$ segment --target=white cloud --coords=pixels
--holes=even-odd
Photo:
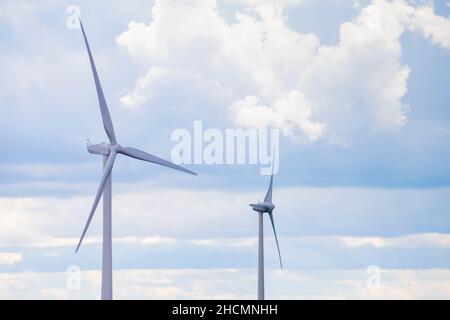
[[[23,257],[21,253],[11,252],[0,252],[0,265],[10,265],[18,263],[22,261],[23,259]]]
[[[245,238],[233,239],[229,239],[223,238],[225,239],[194,239],[189,241],[189,243],[199,246],[213,247],[220,246],[230,246],[234,247],[235,246],[239,247],[244,246],[256,246],[257,244],[257,238]]]
[[[315,59],[302,75],[301,82],[301,88],[305,95],[320,106],[316,112],[319,118],[330,124],[330,130],[341,134],[362,132],[367,129],[394,128],[401,126],[405,123],[407,108],[401,101],[407,90],[407,81],[410,69],[402,64],[400,38],[405,29],[397,13],[397,6],[400,2],[388,2],[384,1],[373,1],[371,5],[363,8],[359,16],[352,21],[343,23],[340,29],[340,40],[337,46],[321,46]]]
[[[368,276],[365,270],[326,270],[322,271],[304,270],[266,271],[267,298],[272,299],[436,299],[448,299],[450,295],[450,270],[381,270],[381,287],[377,289],[368,288],[366,284]],[[168,269],[156,270],[120,270],[114,272],[114,299],[255,299],[257,278],[254,269],[238,269],[187,270],[183,269],[172,270]],[[98,299],[100,292],[100,273],[96,271],[81,271],[81,290],[70,290],[65,286],[69,275],[65,273],[0,273],[0,299]]]
[[[287,7],[285,6],[297,5],[305,1],[306,0],[227,0],[238,4],[241,3],[245,4],[251,7],[254,7],[258,5],[264,4],[276,6]]]
[[[411,234],[394,237],[376,237],[354,236],[317,236],[291,237],[278,236],[284,243],[289,242],[300,243],[304,245],[316,243],[320,243],[325,245],[332,246],[337,243],[341,243],[350,248],[355,248],[365,246],[371,246],[377,248],[450,248],[450,234],[444,233],[422,233],[420,234]],[[190,240],[189,243],[200,246],[222,247],[223,246],[257,246],[257,237],[251,238],[239,238],[217,239],[200,239]],[[272,241],[273,240],[271,234],[266,237]]]
[[[417,9],[412,20],[412,28],[420,30],[424,35],[426,37],[430,39],[434,43],[442,47],[450,50],[450,19],[436,15],[432,7],[422,7]]]
[[[173,238],[157,236],[156,234],[156,236],[136,237],[125,237],[116,239],[113,241],[120,243],[134,244],[139,243],[137,244],[154,245],[166,245],[175,244],[176,242],[177,241]]]
[[[123,104],[135,107],[149,102],[160,79],[159,73],[170,72],[182,73],[192,70],[217,84],[226,92],[230,93],[223,103],[232,99],[229,110],[236,125],[261,127],[266,126],[280,127],[285,135],[295,140],[312,142],[325,137],[330,140],[345,140],[345,135],[375,129],[391,129],[403,126],[407,118],[408,107],[401,101],[407,91],[409,68],[402,63],[401,36],[405,30],[418,30],[435,43],[448,48],[449,19],[435,15],[431,7],[416,7],[403,0],[390,2],[383,0],[373,0],[371,4],[361,9],[359,16],[341,25],[339,44],[332,46],[321,45],[316,35],[297,32],[289,28],[282,8],[299,1],[283,1],[274,7],[272,1],[258,0],[241,1],[249,7],[249,11],[236,13],[236,21],[231,23],[220,17],[215,0],[202,1],[192,0],[189,5],[178,2],[156,1],[152,11],[152,20],[150,24],[131,22],[128,30],[117,37],[117,42],[126,49],[133,58],[149,68],[148,74],[139,80],[134,91],[121,99]]]
[[[273,111],[279,119],[275,125],[285,126],[286,135],[293,131],[292,127],[307,135],[307,139],[314,140],[320,134],[321,126],[310,119],[311,113],[310,107],[299,92],[286,90],[285,83],[289,81],[295,82],[299,75],[299,71],[310,62],[318,43],[317,37],[310,35],[304,35],[293,32],[284,24],[282,16],[274,12],[270,5],[258,5],[258,16],[240,13],[236,17],[238,23],[230,25],[217,13],[215,1],[191,1],[189,7],[181,3],[157,1],[152,11],[153,18],[150,25],[132,22],[129,26],[129,30],[118,37],[116,42],[127,48],[132,57],[151,66],[148,74],[138,81],[135,91],[121,100],[129,106],[136,106],[148,100],[148,94],[152,95],[154,83],[153,71],[156,65],[159,70],[172,73],[185,73],[192,69],[219,87],[235,100],[234,107],[247,103],[247,112],[252,114],[256,105],[248,105],[254,94],[261,103],[277,101],[277,109]],[[242,122],[241,112],[237,109],[233,116]],[[264,125],[271,125],[266,115]],[[242,123],[254,125],[257,121]],[[293,105],[301,103],[296,109]],[[256,114],[256,119],[262,118]]]
[[[309,142],[314,142],[323,135],[326,130],[326,125],[322,123],[311,121],[312,107],[306,102],[302,93],[296,90],[289,92],[277,100],[272,108],[265,105],[258,105],[258,98],[254,96],[248,96],[242,100],[235,102],[230,108],[232,116],[237,125],[261,128],[272,127],[281,128],[284,135],[291,137],[296,139],[304,134]]]
[[[137,84],[134,92],[123,97],[121,99],[122,104],[128,107],[133,108],[141,105],[145,103],[153,97],[155,93],[149,92],[144,93],[148,88],[152,88],[158,80],[164,77],[166,72],[162,69],[157,67],[152,67],[149,71],[145,77],[140,79]]]
[[[450,248],[450,234],[428,233],[421,234],[413,234],[390,238],[376,237],[339,237],[338,239],[346,245],[350,247],[357,247],[369,245],[378,248],[410,248],[431,247]]]
[[[276,192],[276,220],[279,236],[296,238],[301,241],[308,241],[308,236],[318,236],[322,241],[340,242],[349,246],[371,245],[377,247],[448,247],[450,242],[449,235],[440,233],[425,233],[431,230],[440,230],[449,224],[445,214],[448,210],[448,189],[388,190],[361,188],[278,188]],[[218,190],[186,190],[160,187],[150,184],[115,184],[114,207],[114,242],[132,245],[139,244],[175,245],[180,244],[238,246],[250,246],[255,240],[256,217],[247,204],[260,198],[261,194],[253,192],[230,192]],[[0,247],[52,247],[75,246],[86,220],[92,201],[92,195],[62,198],[50,197],[32,197],[0,198]],[[101,205],[94,218],[86,239],[86,244],[99,244],[101,239]],[[385,224],[397,225],[394,236],[385,234]],[[86,184],[81,187],[94,193],[97,186],[93,184]],[[370,237],[360,236],[368,233],[377,235]],[[402,207],[398,208],[398,203],[405,203]],[[428,213],[431,205],[434,213]]]

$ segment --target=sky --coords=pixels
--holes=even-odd
[[[106,142],[89,62],[80,29],[69,28],[74,5],[79,9],[99,73],[119,143],[138,147],[168,160],[176,143],[171,134],[179,128],[194,133],[194,121],[201,121],[205,129],[279,129],[279,168],[274,180],[275,221],[285,268],[281,272],[269,219],[265,219],[266,294],[272,299],[415,299],[450,299],[450,111],[448,103],[450,95],[450,2],[443,0],[246,0],[126,1],[56,1],[0,0],[0,10],[0,252],[0,299],[98,299],[100,288],[102,206],[98,207],[81,251],[74,253],[102,174],[101,159],[86,152],[86,138],[93,143]],[[256,298],[257,218],[248,205],[264,198],[269,180],[255,164],[189,164],[185,166],[199,174],[195,177],[119,156],[113,171],[113,232],[114,296],[121,299],[167,299]],[[73,269],[81,284],[72,288]]]

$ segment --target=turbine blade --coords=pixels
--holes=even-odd
[[[272,202],[272,196],[273,180],[273,173],[271,176],[269,187],[266,195],[264,199],[264,202]]]
[[[274,163],[275,147],[272,152],[272,170],[270,182],[268,190],[264,200],[264,202],[272,202],[272,197],[273,181],[273,177]]]
[[[165,160],[161,159],[157,157],[140,150],[130,147],[122,147],[119,152],[125,155],[136,159],[145,161],[164,166],[177,170],[185,172],[194,175],[198,175],[194,172],[189,170]]]
[[[117,153],[111,153],[108,158],[107,162],[105,166],[103,176],[100,183],[94,202],[89,215],[85,226],[78,244],[75,252],[77,252],[79,249],[87,231],[90,224],[103,192],[104,187],[107,180],[111,173],[113,166],[116,154]]]
[[[106,101],[104,95],[98,75],[92,54],[90,48],[83,26],[80,19],[80,24],[83,36],[88,53],[93,75],[95,82],[98,99],[104,128],[109,139],[111,144],[115,144],[117,143],[113,126],[112,122]]]
[[[277,235],[275,227],[273,215],[272,211],[268,213],[271,221],[274,233],[276,241],[279,258],[280,264],[281,269],[283,269],[283,266],[281,256],[279,245],[277,237]]]

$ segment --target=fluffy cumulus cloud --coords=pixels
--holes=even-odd
[[[150,104],[156,93],[155,89],[161,83],[171,83],[175,91],[179,81],[191,81],[193,90],[203,90],[205,86],[196,86],[196,82],[207,83],[218,92],[222,93],[223,106],[237,126],[266,127],[279,127],[285,135],[299,141],[313,142],[321,138],[343,142],[345,136],[365,130],[391,129],[403,126],[407,118],[408,106],[401,101],[407,91],[407,82],[410,70],[401,60],[402,52],[400,37],[407,30],[419,32],[439,46],[449,49],[450,20],[435,14],[431,6],[415,6],[405,0],[388,1],[384,0],[374,0],[365,7],[356,2],[359,13],[355,18],[341,24],[339,42],[334,45],[323,45],[315,34],[307,34],[293,30],[289,25],[283,10],[290,5],[301,3],[301,1],[233,1],[247,8],[235,13],[234,21],[229,21],[220,15],[216,1],[192,0],[183,2],[175,1],[156,1],[152,9],[152,19],[150,24],[131,22],[128,30],[117,37],[119,45],[126,48],[130,55],[147,69],[147,73],[139,79],[134,90],[122,98],[122,104],[132,107]]]
[[[450,49],[450,20],[446,18],[435,15],[431,7],[421,7],[416,10],[411,22],[411,27],[421,32],[434,43],[446,49]]]

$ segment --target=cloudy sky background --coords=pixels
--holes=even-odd
[[[220,0],[154,1],[130,0],[125,7],[120,1],[1,1],[0,6],[0,146],[0,298],[99,298],[101,215],[97,212],[82,249],[76,256],[74,250],[88,214],[101,174],[101,161],[84,150],[87,137],[94,143],[105,141],[92,76],[80,31],[67,29],[68,5],[79,5],[119,140],[122,145],[132,145],[169,159],[173,143],[169,137],[176,128],[193,129],[194,120],[202,120],[205,128],[281,128],[280,170],[275,179],[276,222],[286,270],[278,270],[275,244],[266,222],[267,297],[272,298],[450,298],[450,117],[448,84],[450,80],[450,7],[446,1],[324,0]],[[256,290],[256,246],[257,216],[249,210],[248,204],[264,197],[268,180],[259,174],[259,166],[188,166],[200,174],[193,177],[120,157],[115,166],[113,216],[115,297],[122,298],[254,298]],[[81,290],[67,290],[68,266],[77,265],[82,269]],[[381,287],[367,287],[368,267],[374,265],[381,267]]]

